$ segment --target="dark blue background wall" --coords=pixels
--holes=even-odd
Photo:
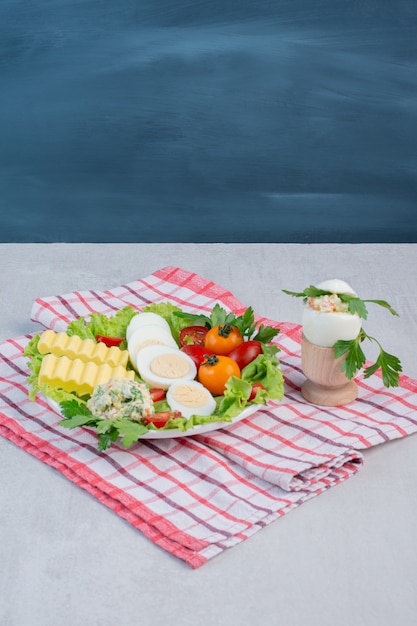
[[[85,241],[284,242],[417,241],[417,2],[408,0],[0,0],[0,241]]]

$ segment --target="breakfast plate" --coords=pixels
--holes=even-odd
[[[150,304],[141,312],[128,305],[108,317],[94,311],[87,319],[80,317],[70,323],[64,333],[48,329],[33,337],[24,352],[29,359],[29,383],[31,400],[40,392],[54,412],[62,418],[57,425],[68,429],[84,427],[97,433],[99,451],[103,451],[118,439],[126,449],[139,440],[155,440],[195,436],[226,428],[254,414],[270,400],[281,400],[284,392],[283,377],[276,354],[280,350],[272,341],[279,332],[279,328],[256,323],[252,307],[237,316],[216,304],[208,316],[197,313],[188,313],[167,302]]]
[[[217,430],[229,427],[234,424],[237,423],[256,412],[262,405],[254,404],[246,407],[236,416],[230,421],[218,421],[206,424],[198,425],[185,431],[173,428],[171,429],[151,429],[146,433],[139,435],[137,439],[144,440],[167,439],[200,435]],[[50,398],[44,396],[44,398],[48,404],[58,415],[63,416],[62,412],[59,404]]]

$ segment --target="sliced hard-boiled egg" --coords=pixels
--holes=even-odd
[[[151,325],[160,327],[170,333],[170,328],[168,322],[161,316],[155,313],[151,312],[141,312],[133,317],[128,325],[126,332],[126,340],[128,341],[134,332],[141,327]]]
[[[208,390],[199,382],[192,380],[175,382],[170,386],[167,392],[166,398],[171,410],[175,410],[180,411],[184,418],[188,418],[193,415],[208,416],[212,414],[216,407],[216,401]]]
[[[322,347],[331,347],[339,340],[350,340],[356,338],[360,332],[362,321],[358,315],[342,309],[346,309],[346,305],[331,296],[322,296],[314,299],[314,303],[308,303],[304,306],[302,321],[303,331],[304,335],[309,342]],[[322,282],[316,285],[317,288],[331,292],[332,295],[345,294],[355,296],[357,295],[348,283],[339,279],[331,279]]]
[[[167,389],[174,383],[178,381],[192,380],[196,377],[197,371],[195,363],[188,355],[176,348],[162,345],[150,345],[143,348],[137,353],[136,362],[137,369],[141,378],[152,387],[158,387],[163,389]]]
[[[128,350],[131,362],[135,367],[136,364],[138,352],[150,345],[162,345],[169,346],[173,348],[179,349],[171,333],[165,329],[157,325],[146,325],[135,330],[128,341]]]

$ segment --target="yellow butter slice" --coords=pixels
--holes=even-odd
[[[106,363],[99,365],[92,362],[85,362],[78,358],[73,360],[65,356],[57,356],[53,354],[47,354],[42,361],[38,379],[39,385],[47,384],[52,387],[62,389],[68,392],[74,392],[81,396],[93,393],[94,387],[107,382],[112,378],[119,377],[134,380],[134,370],[127,370],[122,366],[113,367]]]
[[[129,354],[127,350],[121,350],[117,346],[108,347],[102,342],[95,343],[92,339],[81,339],[78,335],[69,336],[64,332],[56,332],[52,330],[46,330],[41,335],[38,344],[38,349],[41,354],[47,354],[51,353],[57,356],[65,356],[71,359],[79,359],[85,362],[92,362],[98,365],[106,363],[112,367],[121,366],[125,367],[127,365]]]

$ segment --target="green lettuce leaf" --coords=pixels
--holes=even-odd
[[[282,400],[284,393],[284,381],[281,369],[279,367],[279,361],[275,358],[272,360],[268,358],[265,354],[260,355],[242,370],[242,379],[247,381],[253,384],[257,382],[262,384],[267,392],[267,397],[271,399]]]
[[[69,336],[76,335],[83,339],[89,338],[96,342],[96,334],[111,337],[125,338],[127,327],[131,320],[139,311],[130,306],[127,306],[119,310],[113,315],[108,317],[103,314],[95,312],[90,315],[87,322],[85,317],[81,317],[71,322],[68,326],[66,331]],[[122,350],[127,346],[125,341],[120,346]]]
[[[35,334],[25,347],[23,354],[29,358],[28,364],[29,374],[27,379],[29,390],[28,396],[30,400],[34,401],[40,390],[38,383],[38,378],[43,356],[38,352],[38,345],[40,334]]]
[[[62,402],[71,401],[75,401],[81,404],[86,404],[87,400],[86,398],[82,398],[74,393],[68,392],[64,390],[55,388],[47,384],[43,384],[38,386],[40,392],[45,396],[49,397],[60,405]]]
[[[274,355],[278,349],[274,346],[268,346],[268,354],[259,355],[256,359],[242,370],[240,379],[235,377],[231,377],[228,382],[223,397],[221,397],[216,414],[224,418],[232,418],[239,414],[246,406],[254,383],[261,383],[264,388],[258,390],[253,402],[257,404],[267,404],[267,399],[273,399],[282,400],[284,393],[284,382],[282,373],[279,367],[279,361]]]
[[[246,381],[241,378],[231,377],[227,382],[225,391],[217,410],[216,414],[222,417],[222,419],[236,417],[246,407],[250,393],[251,393],[252,385],[250,382]]]

